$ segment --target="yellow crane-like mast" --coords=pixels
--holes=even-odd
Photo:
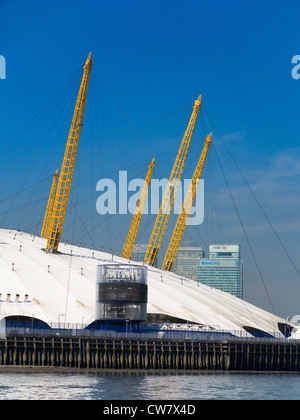
[[[75,108],[66,147],[65,153],[59,178],[57,190],[49,227],[47,238],[47,242],[46,251],[54,252],[57,251],[60,240],[66,212],[71,186],[80,137],[85,106],[90,73],[92,65],[92,53],[90,53],[84,67],[84,71]]]
[[[171,270],[179,247],[183,236],[186,225],[187,220],[190,214],[191,209],[195,198],[197,189],[202,173],[205,162],[212,137],[211,133],[206,139],[205,144],[196,168],[190,185],[185,198],[180,215],[179,216],[171,239],[168,247],[164,261],[162,267],[163,270],[169,271]]]
[[[192,114],[176,158],[169,180],[168,185],[165,191],[160,208],[159,212],[157,216],[147,249],[144,261],[146,264],[153,265],[157,257],[173,206],[176,194],[183,170],[191,140],[194,130],[198,114],[201,105],[201,101],[202,95],[195,101]]]
[[[58,178],[58,171],[57,169],[54,175],[52,184],[49,197],[43,225],[41,233],[41,237],[47,239],[48,235],[49,227],[50,223],[50,219],[52,215],[54,204],[56,194]]]
[[[152,175],[153,170],[155,165],[155,159],[153,158],[149,166],[148,170],[142,190],[139,198],[137,204],[130,227],[128,233],[126,241],[124,247],[122,255],[123,258],[130,259],[135,242],[140,223],[144,208]]]

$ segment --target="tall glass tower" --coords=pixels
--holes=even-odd
[[[199,260],[205,257],[204,251],[201,247],[191,246],[183,246],[179,247],[174,263],[172,271],[177,274],[190,279],[197,281],[198,264]]]
[[[243,298],[243,265],[240,253],[240,245],[209,245],[209,259],[202,259],[198,261],[198,267],[197,280],[201,283],[209,286],[229,293],[239,298]]]

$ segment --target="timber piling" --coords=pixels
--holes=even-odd
[[[279,341],[233,340],[182,340],[121,338],[85,337],[30,336],[16,336],[7,337],[0,340],[0,367],[8,366],[12,367],[67,368],[79,370],[85,369],[106,370],[143,370],[232,371],[279,371],[296,372],[300,371],[300,344],[296,342]]]

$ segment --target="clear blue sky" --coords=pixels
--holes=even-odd
[[[30,167],[37,165],[28,183],[37,181],[51,174],[56,167],[49,163],[47,172],[43,173],[44,161],[35,156],[62,156],[65,137],[60,142],[54,155],[51,137],[43,137],[43,126],[39,121],[40,134],[28,131],[25,137],[12,142],[15,137],[84,63],[91,50],[99,80],[104,80],[110,91],[103,95],[103,101],[110,102],[112,93],[117,101],[118,114],[110,109],[115,136],[125,136],[134,129],[138,131],[167,115],[184,108],[183,112],[164,128],[153,128],[150,134],[140,132],[140,139],[130,140],[125,149],[119,148],[119,160],[114,162],[115,168],[124,169],[134,157],[144,161],[131,176],[144,176],[148,159],[157,153],[159,167],[167,178],[174,154],[169,160],[159,162],[166,152],[176,152],[194,101],[201,92],[206,110],[214,125],[223,137],[273,223],[299,269],[299,232],[300,124],[300,81],[291,77],[292,57],[300,53],[299,17],[300,5],[298,1],[216,0],[158,0],[59,0],[0,0],[0,55],[5,56],[7,65],[7,80],[0,80],[0,115],[1,121],[0,150],[9,150],[2,158],[3,197],[26,186],[25,175]],[[272,248],[275,238],[267,235],[262,227],[263,220],[256,219],[256,212],[249,210],[245,186],[237,178],[232,165],[228,169],[248,227],[254,236],[255,250],[259,256],[271,245],[261,262],[266,268],[266,283],[274,305],[282,315],[298,314],[299,279],[285,257],[277,266],[282,250]],[[218,183],[220,173],[214,172],[219,208],[225,222],[222,235],[223,241],[245,243],[236,233],[238,223],[231,220],[232,213],[225,187]],[[255,269],[246,243],[244,248],[245,270],[245,298],[270,310],[263,288],[253,281]],[[96,178],[107,176],[105,162],[98,174],[95,167],[93,171],[93,184],[86,187],[95,192]],[[98,223],[97,215],[92,215],[93,223]],[[198,233],[190,232],[199,242]],[[106,146],[109,141],[107,136],[102,144]],[[96,194],[92,201],[95,210]],[[286,284],[280,280],[285,276]],[[99,116],[100,127],[103,117]]]

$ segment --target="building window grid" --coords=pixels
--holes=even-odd
[[[241,260],[237,260],[238,266],[226,267],[222,266],[218,267],[212,266],[205,266],[205,268],[199,266],[198,271],[197,279],[200,283],[229,293],[239,298],[242,298],[243,290],[243,275],[242,264]]]

